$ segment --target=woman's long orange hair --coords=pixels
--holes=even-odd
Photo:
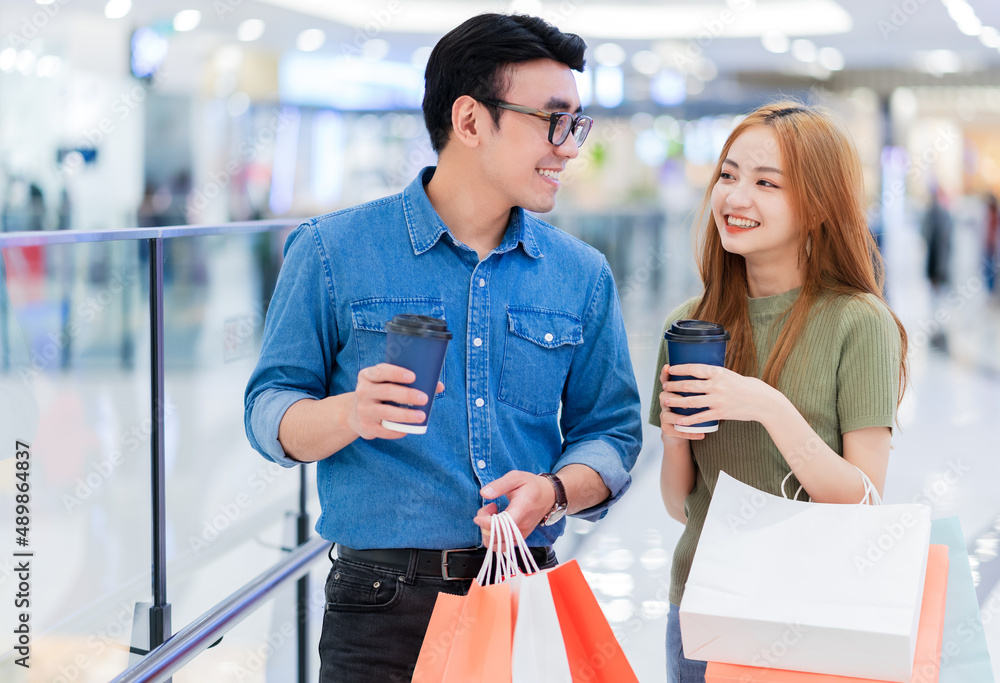
[[[851,141],[826,112],[792,101],[782,101],[759,108],[740,122],[726,140],[713,177],[719,179],[723,164],[734,141],[746,130],[755,126],[767,127],[776,137],[783,167],[783,176],[792,210],[802,228],[798,259],[805,264],[802,290],[775,345],[765,363],[761,378],[774,387],[818,297],[825,292],[840,294],[871,294],[883,301],[884,263],[866,223],[861,163]],[[720,323],[731,333],[726,366],[742,375],[757,376],[758,366],[747,302],[749,294],[745,258],[724,250],[711,207],[712,183],[705,193],[700,216],[709,215],[699,248],[699,269],[705,292],[692,317]],[[899,401],[907,383],[907,336],[902,324],[893,312],[902,342]]]

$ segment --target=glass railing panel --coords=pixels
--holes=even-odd
[[[0,528],[5,531],[0,553],[0,623],[7,632],[26,618],[29,630],[23,650],[0,652],[0,680],[104,682],[127,666],[135,602],[148,599],[150,582],[149,443],[150,433],[148,291],[140,247],[134,241],[3,248],[3,276],[0,282]],[[15,663],[26,655],[30,670]],[[30,570],[12,571],[23,561]]]

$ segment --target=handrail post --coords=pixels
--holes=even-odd
[[[298,663],[298,683],[307,683],[309,636],[308,632],[309,618],[309,574],[305,573],[297,582],[297,611]],[[297,519],[297,535],[296,542],[299,547],[309,540],[309,518],[307,510],[307,489],[308,479],[305,465],[299,465],[299,513]]]
[[[171,605],[167,602],[166,589],[166,488],[164,434],[164,348],[163,281],[163,238],[149,239],[149,260],[151,365],[150,378],[151,421],[152,425],[150,449],[151,463],[152,535],[152,590],[153,604],[150,610],[149,649],[153,650],[171,637]]]

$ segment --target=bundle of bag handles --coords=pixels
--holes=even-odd
[[[520,574],[539,572],[539,567],[530,552],[522,534],[510,515],[505,511],[491,516],[490,540],[487,549],[487,556],[483,563],[476,581],[481,585],[485,585],[491,580],[495,583],[500,583]],[[527,571],[522,571],[517,562],[518,552]],[[492,571],[496,565],[495,575]]]
[[[854,466],[861,476],[864,485],[865,493],[859,504],[882,505],[882,499],[876,488],[864,471],[856,466]],[[781,493],[784,499],[788,499],[785,489],[786,483],[793,473],[790,471],[783,479],[781,483]],[[803,487],[800,485],[791,499],[798,500],[799,493],[803,492]],[[811,502],[812,498],[807,495],[807,502]]]

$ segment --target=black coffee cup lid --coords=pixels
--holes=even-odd
[[[444,320],[428,316],[411,314],[400,314],[394,316],[392,320],[385,324],[386,331],[399,334],[444,339],[451,339],[454,335],[447,329],[447,325]]]
[[[726,341],[730,340],[730,334],[719,324],[701,320],[687,319],[675,321],[664,334],[664,338],[670,341],[694,343],[702,343]]]

